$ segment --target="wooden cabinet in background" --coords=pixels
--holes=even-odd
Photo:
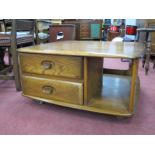
[[[145,33],[146,35],[145,37],[146,45],[147,49],[146,47],[146,52],[143,57],[142,65],[145,69],[145,72],[147,75],[150,67],[150,61],[154,62],[153,63],[153,67],[155,70],[155,19],[148,19],[146,20],[145,21],[145,28],[139,29],[139,33],[137,35],[139,36],[140,31],[141,32]]]
[[[145,25],[145,27],[148,27],[155,28],[155,19],[147,19]],[[155,52],[155,32],[152,32],[151,35],[151,50]]]
[[[88,22],[86,22],[78,24],[80,25],[79,29],[80,33],[80,39],[85,39],[86,37],[86,39],[90,38],[90,27],[88,26],[90,26]]]
[[[70,20],[67,20],[67,19],[62,22],[65,24],[73,24],[77,25],[77,29],[76,31],[77,35],[75,36],[77,36],[77,40],[91,40],[96,39],[101,40],[102,38],[102,20],[85,19]]]
[[[49,42],[53,42],[65,40],[75,40],[76,38],[76,25],[72,24],[63,24],[61,25],[51,25],[49,29],[49,33],[50,37],[49,38]]]

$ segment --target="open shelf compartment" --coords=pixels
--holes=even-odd
[[[101,91],[96,94],[95,96],[90,99],[89,103],[89,107],[93,108],[96,112],[104,113],[108,114],[117,115],[129,116],[133,114],[129,112],[130,95],[131,83],[131,78],[130,76],[116,75],[108,74],[104,74],[102,78],[103,78]],[[139,81],[138,79],[136,89],[138,89]],[[136,102],[138,95],[135,95],[135,102]],[[134,91],[137,92],[138,90]]]

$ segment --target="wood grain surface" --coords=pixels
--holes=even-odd
[[[21,69],[23,73],[32,73],[44,75],[52,75],[60,77],[65,77],[81,79],[83,78],[83,59],[82,57],[64,56],[47,55],[39,54],[34,54],[20,53],[20,61]]]
[[[42,98],[49,99],[53,100],[66,102],[74,104],[83,104],[83,83],[78,83],[66,81],[59,80],[53,79],[40,78],[36,77],[26,76],[22,76],[22,84],[23,94],[25,95],[29,95]]]
[[[144,48],[144,44],[136,42],[112,42],[94,41],[62,41],[58,42],[43,44],[35,46],[27,47],[19,49],[18,50],[19,52],[34,53],[51,54],[64,55],[81,56],[98,57],[102,57],[125,58],[130,58],[132,59],[142,57],[140,56],[144,54],[145,46]]]

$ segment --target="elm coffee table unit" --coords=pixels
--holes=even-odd
[[[139,58],[144,52],[144,45],[137,42],[125,42],[121,43],[117,42],[88,41],[60,41],[58,42],[50,43],[18,49],[19,53],[21,79],[23,95],[30,98],[58,105],[89,111],[119,116],[131,116],[135,111],[136,104],[138,101],[139,91],[138,64]],[[132,66],[127,70],[116,70],[103,68],[103,58],[126,58],[132,60]]]

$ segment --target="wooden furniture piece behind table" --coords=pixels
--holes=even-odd
[[[43,101],[63,106],[84,110],[95,112],[108,114],[120,116],[130,116],[134,113],[136,105],[138,101],[139,95],[139,90],[138,65],[139,58],[143,53],[144,49],[144,45],[140,43],[134,42],[136,43],[122,42],[124,43],[93,41],[60,41],[62,42],[57,42],[24,48],[18,49],[20,53],[19,55],[21,71],[22,91],[24,96]],[[132,60],[132,64],[130,70],[119,70],[109,69],[103,68],[103,58],[128,58]]]
[[[12,31],[7,33],[8,32],[1,33],[0,36],[0,46],[3,51],[6,48],[8,48],[8,55],[9,63],[8,67],[3,70],[0,71],[0,80],[10,80],[15,79],[16,89],[16,90],[20,91],[21,89],[20,77],[19,72],[18,54],[17,49],[19,47],[21,47],[29,45],[34,45],[34,27],[35,21],[33,20],[14,20],[16,19],[12,20]],[[23,32],[25,31],[27,32],[28,30],[28,34],[18,34],[20,35],[16,34],[21,31]],[[14,75],[13,75],[7,74],[12,71],[13,68],[13,71]],[[4,52],[2,51],[0,51],[0,52]]]
[[[0,19],[0,32],[3,31],[4,27],[3,28],[3,23],[4,23],[2,19]]]
[[[102,38],[102,24],[103,20],[99,20],[87,19],[83,19],[71,20],[67,20],[67,19],[63,21],[63,23],[68,24],[75,24],[77,28],[76,32],[77,40],[91,40],[96,39],[101,40]]]
[[[143,57],[142,66],[145,67],[145,74],[148,74],[150,64],[150,60],[153,59],[153,68],[155,68],[155,56],[154,43],[152,43],[152,35],[150,34],[155,33],[155,28],[141,28],[137,29],[137,41],[139,41],[140,32],[141,34],[142,32],[146,33],[146,42],[145,40],[146,51]]]
[[[146,48],[146,52],[143,58],[142,65],[143,63],[143,67],[145,67],[145,73],[148,74],[149,69],[150,65],[150,61],[153,61],[153,67],[155,70],[155,19],[146,19],[145,22],[145,28],[139,29],[138,28],[137,34],[138,38],[137,39],[139,42],[139,37],[140,35],[145,33],[146,34],[145,39]]]
[[[51,20],[43,19],[39,19],[35,20],[36,24],[35,23],[36,29],[35,27],[36,40],[36,44],[48,43],[49,41],[49,28],[52,23]]]
[[[145,24],[145,28],[155,28],[155,19],[147,19]],[[155,51],[155,32],[152,32],[150,38],[151,36],[151,50],[154,51]]]
[[[110,31],[109,29],[107,36],[107,40],[110,41],[111,41],[115,38],[121,36],[121,32]]]
[[[13,30],[12,29],[12,20],[10,19],[3,19],[4,24],[4,28],[6,32]]]
[[[49,29],[50,39],[49,37],[49,42],[53,42],[67,40],[75,40],[76,36],[76,27],[75,25],[67,24],[63,24],[61,25],[51,25]],[[58,35],[61,33],[62,35],[62,37]],[[59,37],[61,38],[58,38]]]

